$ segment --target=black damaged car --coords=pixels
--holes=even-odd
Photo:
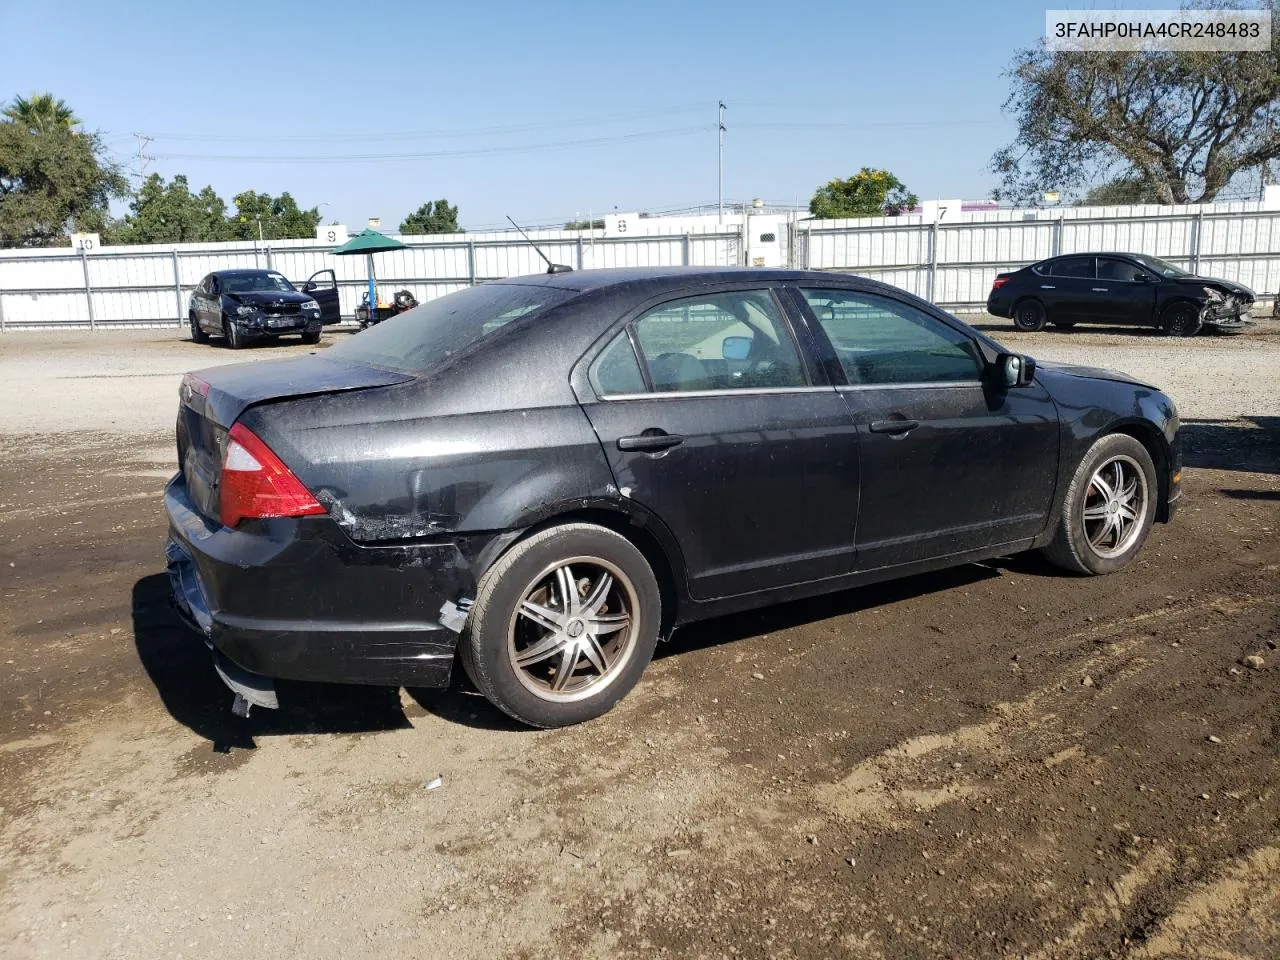
[[[1158,258],[1141,254],[1110,253],[1102,254],[1074,254],[1047,259],[1017,271],[997,274],[986,305],[989,314],[1013,319],[1018,330],[1038,331],[1048,323],[1067,330],[1079,323],[1151,326],[1170,336],[1193,336],[1206,326],[1221,332],[1236,332],[1250,325],[1248,310],[1256,299],[1253,290],[1235,282],[1198,276]]]
[[[1169,520],[1180,494],[1179,420],[1173,402],[1156,388],[1111,371],[1043,364],[1008,350],[935,307],[896,288],[848,275],[740,268],[649,268],[562,273],[490,282],[426,303],[322,352],[275,361],[214,367],[183,379],[177,425],[180,471],[166,487],[169,572],[176,605],[207,643],[241,714],[251,705],[278,706],[273,678],[396,685],[446,686],[457,660],[491,702],[525,723],[548,728],[598,717],[636,685],[660,638],[695,620],[1033,548],[1074,574],[1107,574],[1130,565],[1155,521]]]
[[[227,269],[208,274],[192,293],[189,306],[189,322],[192,340],[197,343],[207,342],[211,334],[223,337],[228,347],[238,349],[254,341],[289,334],[301,334],[304,343],[319,343],[323,325],[340,322],[338,290],[333,270],[322,270],[311,277],[300,292],[279,272],[259,269]]]

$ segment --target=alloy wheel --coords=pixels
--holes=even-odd
[[[521,685],[542,699],[560,702],[573,702],[597,695],[622,673],[641,633],[639,603],[634,585],[618,567],[602,558],[576,557],[549,565],[529,584],[509,623],[507,649],[511,664]]]
[[[1090,479],[1082,510],[1085,535],[1091,549],[1097,556],[1109,559],[1124,554],[1141,535],[1148,498],[1148,490],[1146,476],[1137,461],[1126,455],[1119,455],[1105,461],[1096,468]]]

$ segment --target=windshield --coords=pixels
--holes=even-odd
[[[222,292],[229,293],[256,292],[260,291],[275,292],[294,292],[295,288],[282,274],[271,272],[261,273],[229,274],[223,275],[221,282]]]
[[[376,325],[329,349],[325,355],[415,373],[424,373],[519,318],[526,317],[570,299],[575,292],[544,286],[497,283],[483,284],[433,300]]]
[[[1158,275],[1165,277],[1179,277],[1192,276],[1189,272],[1158,258],[1144,255],[1133,255],[1134,259]]]

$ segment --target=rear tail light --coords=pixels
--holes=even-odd
[[[219,509],[221,522],[228,527],[235,527],[243,518],[294,517],[322,514],[327,512],[306,487],[263,441],[242,424],[235,424],[230,431],[222,465]]]
[[[1000,289],[1008,281],[1008,277],[998,277],[993,280],[992,290],[994,291]]]

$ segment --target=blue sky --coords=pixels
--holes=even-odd
[[[890,168],[923,198],[983,198],[994,185],[985,165],[1014,129],[1001,110],[1008,84],[1001,75],[1015,50],[1043,34],[1046,3],[1005,0],[924,3],[794,2],[555,2],[239,2],[162,4],[0,1],[0,99],[46,89],[65,99],[122,161],[134,167],[135,132],[152,135],[150,172],[187,175],[195,188],[211,183],[228,202],[239,190],[291,191],[304,207],[324,203],[323,216],[358,227],[375,214],[390,228],[423,201],[447,196],[469,230],[499,225],[506,213],[529,223],[554,223],[592,211],[660,209],[716,200],[715,103],[727,102],[726,197],[802,204],[825,180],[868,166]],[[320,158],[436,154],[391,160]],[[524,153],[525,147],[596,140]],[[306,157],[266,162],[243,157]]]

